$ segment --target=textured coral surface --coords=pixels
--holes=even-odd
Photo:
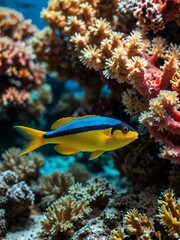
[[[177,163],[180,161],[179,137],[180,139],[179,128],[180,117],[179,108],[179,74],[180,48],[178,43],[171,43],[162,37],[157,35],[151,36],[146,30],[152,30],[156,33],[165,28],[166,23],[173,21],[178,26],[179,11],[180,5],[179,1],[109,1],[107,4],[102,1],[86,1],[80,0],[76,1],[72,0],[67,2],[62,0],[58,1],[50,1],[47,8],[42,10],[42,17],[46,20],[50,27],[43,30],[34,37],[34,49],[40,61],[44,61],[48,63],[49,69],[57,71],[60,77],[64,70],[78,68],[91,73],[90,78],[82,83],[88,88],[92,82],[97,84],[95,90],[98,90],[99,82],[106,82],[112,90],[112,96],[125,105],[125,111],[131,114],[140,115],[139,121],[147,127],[151,135],[163,146],[160,151],[159,157],[165,158]],[[138,19],[137,24],[140,29],[136,30],[129,29],[127,24],[131,15]],[[121,12],[128,17],[124,19],[123,24],[127,27],[126,32],[120,23],[122,19]],[[82,82],[82,78],[81,73],[77,76],[73,70],[74,78]],[[46,57],[45,50],[48,46],[48,55],[55,54],[53,59]],[[91,96],[95,88],[91,84]],[[94,71],[94,80],[90,79]],[[82,68],[81,62],[87,68]],[[54,65],[55,58],[59,59]],[[45,42],[40,41],[45,38]],[[115,80],[119,84],[114,84]],[[72,56],[67,58],[68,54]],[[98,80],[96,76],[100,76]],[[143,12],[148,13],[143,15]]]

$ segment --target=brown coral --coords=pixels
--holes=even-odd
[[[2,155],[2,161],[0,164],[0,169],[1,171],[8,170],[13,170],[18,176],[20,180],[26,180],[26,181],[32,178],[36,178],[38,176],[39,172],[39,168],[43,165],[44,159],[43,155],[39,153],[30,153],[26,155],[21,157],[17,157],[17,156],[21,149],[13,147],[5,151]]]
[[[62,196],[66,195],[68,192],[70,186],[74,184],[74,177],[69,173],[61,173],[55,171],[49,176],[43,178],[39,188],[40,194],[43,196],[42,201],[43,204],[48,205],[50,204]]]
[[[8,8],[0,8],[0,36],[7,36],[12,39],[18,41],[27,39],[32,36],[35,31],[37,30],[35,26],[31,24],[31,21],[29,20],[24,20],[23,15],[16,11],[16,10]]]
[[[115,229],[113,230],[112,231],[112,236],[108,239],[111,240],[121,240],[125,239],[125,235],[122,231],[121,229],[116,229],[118,230]]]
[[[77,226],[76,224],[80,221],[81,221],[90,213],[91,209],[86,201],[78,201],[74,198],[71,196],[64,196],[66,197],[62,197],[51,205],[47,210],[45,214],[45,218],[42,222],[42,227],[44,232],[49,235],[56,237],[57,235],[59,236],[70,237]]]
[[[175,194],[173,190],[169,189],[165,190],[167,191],[164,191],[158,201],[159,209],[159,213],[157,216],[157,217],[160,221],[160,222],[164,227],[168,233],[168,234],[170,237],[174,237],[175,239],[179,239],[180,235],[180,199],[175,200]]]
[[[143,215],[139,213],[138,212],[136,209],[135,209],[128,211],[128,212],[124,217],[123,222],[124,220],[124,224],[128,226],[127,228],[127,232],[131,235],[137,236],[137,239],[144,238],[148,239],[150,240],[151,238],[150,234],[154,231],[154,227],[153,223],[149,220],[145,214]]]

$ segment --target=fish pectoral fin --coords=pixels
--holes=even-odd
[[[95,151],[90,154],[89,159],[90,160],[92,160],[98,157],[105,152],[103,151],[105,150],[97,150],[99,151]]]
[[[54,147],[55,151],[63,155],[69,155],[78,153],[79,151],[75,149],[70,148],[70,147],[65,146],[58,144],[60,145],[57,145]]]

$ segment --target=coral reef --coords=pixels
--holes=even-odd
[[[154,227],[152,222],[148,219],[146,215],[139,214],[137,210],[135,209],[128,211],[126,215],[124,217],[124,223],[127,227],[127,232],[128,234],[133,236],[134,235],[140,238],[145,239],[145,238],[147,239],[149,234],[154,231]]]
[[[46,158],[40,153],[31,153],[17,158],[18,148],[10,148],[2,154],[0,165],[0,238],[6,235],[7,231],[11,232],[9,238],[81,240],[99,239],[103,240],[150,239],[157,240],[180,239],[180,190],[179,186],[180,160],[180,48],[179,44],[180,0],[114,0],[110,1],[96,0],[49,0],[48,6],[42,10],[41,16],[49,25],[40,31],[19,13],[7,8],[0,8],[0,121],[8,127],[18,121],[35,125],[40,122],[42,131],[44,127],[44,113],[47,121],[60,116],[93,114],[110,116],[130,123],[138,132],[140,137],[136,142],[112,152],[97,160],[84,163],[87,154],[79,154],[75,156],[50,156],[51,151]],[[72,80],[78,81],[83,90],[80,94],[75,94],[75,90],[68,91],[66,84]],[[19,231],[16,237],[11,233],[12,228],[16,229],[18,222],[22,229],[26,228],[26,234]],[[2,128],[2,141],[6,142],[6,129]],[[46,104],[52,102],[52,89],[55,96],[54,101],[47,110]],[[45,84],[45,76],[48,71],[48,82]],[[103,93],[104,86],[108,89],[108,94]],[[30,234],[33,228],[38,232]],[[112,171],[114,161],[116,170]],[[125,176],[130,182],[124,181]],[[0,145],[2,152],[4,147]]]
[[[61,68],[46,58],[44,48],[49,46],[49,54],[53,55],[54,49],[58,49],[58,54],[57,59],[61,58],[61,65],[64,63],[70,70],[73,63],[76,68],[82,69],[80,62],[87,68],[83,70],[91,77],[93,73],[99,76],[100,81],[95,78],[93,80],[89,79],[83,84],[91,91],[91,95],[94,96],[94,89],[98,90],[99,83],[107,83],[112,91],[112,96],[116,98],[120,104],[123,102],[126,112],[140,116],[139,121],[147,127],[153,137],[163,146],[159,156],[170,160],[177,163],[180,161],[180,155],[178,143],[180,118],[178,101],[179,101],[178,91],[179,87],[179,68],[180,50],[178,44],[167,43],[165,39],[160,36],[148,37],[143,31],[151,29],[156,32],[164,28],[167,22],[178,20],[180,3],[176,0],[172,1],[142,1],[138,2],[132,1],[112,1],[107,3],[100,1],[84,1],[80,0],[76,1],[72,0],[67,3],[65,0],[55,1],[50,0],[47,9],[42,10],[42,16],[48,23],[50,27],[37,34],[34,38],[34,48],[39,60],[47,62],[50,69],[56,71],[61,74]],[[121,11],[126,14],[127,8],[131,16],[135,14],[139,18],[137,24],[142,30],[137,30],[121,32]],[[159,111],[158,118],[152,114],[152,104],[156,102],[160,103],[154,107]],[[164,126],[166,115],[171,123],[170,127]],[[62,49],[63,41],[66,41],[66,52]],[[47,39],[44,44],[39,40],[43,38]],[[58,45],[52,45],[52,39],[56,39],[55,43]],[[148,13],[144,16],[140,15],[143,11]],[[80,80],[81,76],[77,78],[73,71],[74,78]],[[93,91],[93,85],[88,85],[93,83],[96,84]],[[160,112],[162,103],[164,111]],[[126,6],[126,11],[120,5]],[[66,58],[69,54],[75,58],[70,57]],[[145,24],[148,29],[143,29]],[[114,84],[115,79],[118,84]],[[128,22],[127,17],[124,21]],[[97,97],[98,91],[95,92]],[[123,25],[127,24],[123,21]],[[91,74],[87,73],[91,70]]]
[[[114,191],[114,190],[107,180],[104,178],[99,177],[95,177],[88,180],[86,186],[83,187],[81,183],[77,183],[73,185],[69,188],[69,194],[73,196],[74,198],[78,200],[82,200],[87,201],[90,205],[91,206],[95,207],[95,206],[101,209],[102,209],[106,206],[109,201],[110,197],[113,195]]]
[[[42,222],[42,227],[45,233],[49,234],[52,236],[56,236],[58,235],[62,237],[70,237],[72,234],[76,224],[83,220],[86,216],[90,213],[91,209],[88,205],[88,202],[84,200],[85,201],[81,200],[77,201],[76,199],[71,196],[65,196],[56,201],[48,208],[46,213],[45,214],[45,218]]]
[[[158,201],[159,207],[159,212],[158,216],[157,216],[160,221],[160,222],[164,227],[170,237],[174,237],[175,239],[179,239],[180,237],[180,199],[175,200],[175,193],[171,189],[167,189],[169,190],[164,191]]]
[[[70,187],[72,185],[75,183],[74,178],[71,173],[60,173],[56,171],[50,175],[43,178],[40,184],[39,189],[40,194],[43,196],[41,201],[42,201],[43,206],[44,204],[47,208],[47,206],[55,201],[61,197],[67,194]]]
[[[126,236],[134,236],[138,239],[160,239],[158,238],[166,239],[167,235],[173,239],[179,239],[180,228],[179,226],[180,222],[179,219],[180,215],[179,210],[180,206],[179,201],[175,199],[174,192],[169,189],[162,193],[158,200],[158,214],[152,217],[153,221],[148,218],[146,214],[140,214],[137,209],[132,209],[127,212],[123,217],[122,228],[118,231],[113,231],[113,236],[109,240],[118,239],[126,239],[124,233],[126,233]],[[165,227],[163,228],[159,227],[158,223]],[[140,210],[140,204],[139,207],[137,206]],[[156,208],[157,211],[157,205]]]
[[[0,83],[1,91],[0,104],[1,120],[11,121],[15,118],[22,121],[28,120],[30,116],[36,118],[46,110],[44,108],[42,112],[44,105],[48,103],[49,99],[42,99],[42,95],[40,93],[42,85],[45,79],[45,75],[46,73],[45,68],[38,64],[31,45],[30,40],[34,34],[37,30],[35,26],[31,24],[31,20],[25,20],[21,14],[14,10],[6,8],[0,8],[1,29],[0,32],[0,46],[1,50],[0,55],[0,73],[1,79]],[[33,91],[37,92],[38,101],[33,98]],[[36,108],[36,117],[31,112],[32,108]],[[21,115],[26,111],[26,119]],[[52,89],[48,89],[49,95]],[[39,106],[39,110],[38,110],[37,103]],[[40,95],[38,98],[38,94]]]
[[[118,4],[118,15],[123,23],[126,21],[135,23],[133,27],[135,27],[135,24],[144,30],[151,30],[155,33],[163,29],[164,29],[168,22],[175,21],[179,19],[180,15],[180,4],[178,0],[167,0],[163,1],[159,0],[152,0],[154,1],[144,0],[137,1],[131,0],[121,0]],[[132,22],[132,18],[137,21]],[[124,18],[125,16],[125,20],[124,22]]]
[[[2,162],[0,162],[0,171],[11,170],[15,172],[18,176],[19,180],[22,180],[27,181],[31,179],[37,178],[39,174],[39,170],[42,165],[43,167],[44,162],[44,158],[42,154],[37,152],[30,153],[24,156],[18,157],[17,156],[21,149],[13,147],[8,149],[2,154]]]
[[[1,216],[0,221],[1,221],[0,236],[2,237],[6,232],[13,222],[14,221],[15,222],[17,218],[20,223],[21,219],[22,218],[26,218],[29,216],[30,212],[29,208],[34,202],[34,195],[28,185],[23,181],[19,182],[18,177],[15,172],[8,170],[7,171],[1,172],[0,175],[0,212]]]
[[[83,187],[81,183],[76,183],[69,188],[68,193],[64,196],[62,196],[57,200],[52,203],[45,214],[45,218],[42,222],[43,234],[50,236],[54,236],[55,238],[59,237],[63,237],[68,240],[74,234],[76,230],[85,224],[84,220],[90,212],[97,215],[99,211],[99,213],[105,208],[108,203],[110,198],[113,194],[113,190],[106,179],[96,177],[87,181],[87,185]]]

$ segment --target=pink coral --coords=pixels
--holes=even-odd
[[[178,109],[180,105],[179,97],[177,92],[165,90],[161,90],[156,98],[150,99],[150,104],[149,111],[146,111],[141,114],[139,120],[148,128],[150,133],[162,144],[165,144],[161,150],[160,157],[167,158],[176,163],[180,162],[180,149],[179,145],[180,133],[180,112]]]

